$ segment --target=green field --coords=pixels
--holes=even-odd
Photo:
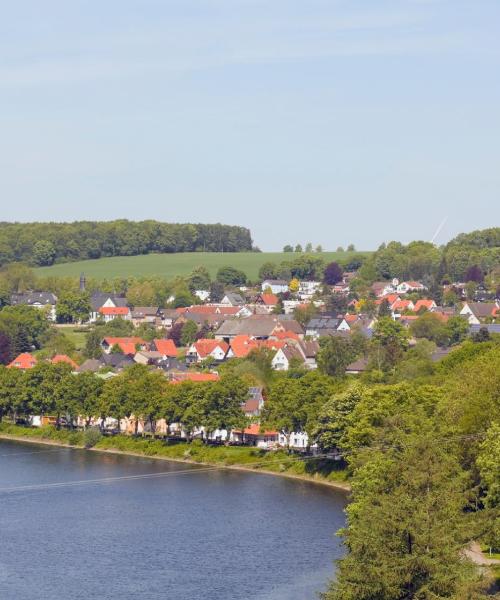
[[[100,279],[104,278],[157,275],[170,279],[176,276],[186,276],[196,267],[201,265],[205,266],[213,277],[221,266],[231,266],[243,270],[251,280],[257,280],[259,269],[263,263],[268,261],[279,263],[284,260],[292,260],[298,255],[294,253],[254,253],[250,252],[240,253],[203,253],[152,254],[128,257],[115,257],[60,264],[36,269],[36,273],[40,276],[64,276],[79,277],[82,272],[87,276]],[[365,252],[325,252],[320,255],[327,262],[335,260],[344,262],[354,255],[369,254]]]

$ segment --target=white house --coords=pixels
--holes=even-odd
[[[210,292],[207,290],[195,290],[193,294],[203,302],[207,301],[210,296]]]
[[[289,283],[285,280],[280,280],[266,279],[261,283],[261,288],[263,292],[270,288],[273,294],[285,293],[289,291]]]
[[[496,302],[466,302],[460,312],[460,315],[467,317],[468,321],[470,325],[479,325],[483,319],[494,318],[500,314],[500,305],[498,301]]]
[[[300,351],[296,347],[289,345],[287,345],[277,351],[275,355],[272,360],[272,369],[279,371],[286,371],[290,369],[290,364],[294,359],[300,363],[304,363],[304,358]]]
[[[318,281],[300,281],[298,293],[300,298],[304,299],[312,297],[321,287],[322,283]]]
[[[403,294],[414,291],[423,291],[427,289],[421,282],[413,281],[404,281],[396,285],[396,290],[398,294]]]
[[[186,354],[186,362],[191,363],[198,363],[208,358],[221,362],[226,359],[227,356],[230,349],[229,345],[223,341],[211,339],[200,339],[190,346]]]

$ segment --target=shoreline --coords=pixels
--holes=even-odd
[[[227,465],[207,462],[203,462],[187,459],[175,458],[160,456],[148,456],[141,453],[116,449],[104,448],[85,448],[81,446],[72,445],[57,441],[51,440],[46,440],[32,436],[22,436],[4,433],[0,433],[0,440],[24,442],[41,445],[53,446],[63,448],[93,452],[130,456],[138,458],[149,459],[173,462],[217,468],[223,470],[229,470],[282,477],[308,483],[326,486],[345,493],[349,493],[351,489],[350,485],[345,482],[334,482],[291,473],[285,473],[267,470],[264,468],[254,468],[249,466],[233,465]]]

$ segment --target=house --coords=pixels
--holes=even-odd
[[[162,308],[164,309],[160,309],[161,326],[168,330],[171,329],[178,319],[180,315],[176,309],[168,309]]]
[[[357,375],[367,371],[368,367],[368,359],[363,357],[362,357],[349,364],[346,368],[346,374],[352,374]]]
[[[118,307],[106,306],[99,309],[99,317],[103,319],[105,322],[109,322],[117,318],[120,318],[126,320],[131,320],[131,313],[129,307]]]
[[[273,335],[276,331],[291,331],[303,337],[304,330],[300,324],[293,319],[289,319],[287,315],[251,315],[249,318],[230,320],[225,320],[217,330],[215,334],[216,339],[222,339],[229,341],[240,335],[246,335],[256,339],[267,339]]]
[[[87,372],[97,373],[105,364],[101,360],[97,359],[86,359],[77,369],[78,373],[82,373]]]
[[[299,286],[298,294],[301,299],[307,299],[313,296],[316,292],[320,290],[322,283],[318,281],[300,281]]]
[[[210,296],[210,292],[207,290],[196,290],[195,289],[194,294],[200,301],[204,302],[208,300]]]
[[[16,357],[12,362],[7,365],[7,368],[16,368],[24,370],[31,369],[37,364],[37,360],[34,356],[29,353],[22,353]]]
[[[144,323],[149,324],[157,325],[161,323],[161,317],[160,310],[158,306],[154,307],[134,307],[131,311],[131,319],[134,325],[137,326]]]
[[[242,431],[240,430],[233,430],[230,435],[231,441],[238,443],[246,444],[255,446],[259,448],[267,449],[279,446],[279,435],[277,431],[262,431],[260,424],[254,423]]]
[[[272,369],[279,371],[288,371],[292,362],[296,362],[302,365],[305,361],[302,354],[296,346],[292,345],[287,345],[278,350],[272,360]]]
[[[468,318],[469,325],[478,325],[486,319],[493,319],[500,315],[499,309],[500,305],[498,301],[496,302],[465,302],[464,305],[459,314]]]
[[[240,335],[235,337],[231,340],[230,349],[226,358],[244,358],[254,350],[265,349],[272,350],[274,351],[284,346],[287,342],[273,339],[260,340],[254,339],[247,335]]]
[[[148,345],[146,341],[139,337],[105,337],[101,343],[103,350],[106,354],[110,354],[113,347],[118,346],[123,354],[134,356],[138,350],[148,350]]]
[[[216,373],[203,373],[188,371],[189,372],[181,373],[176,372],[170,374],[170,382],[174,384],[179,384],[186,381],[189,381],[197,383],[203,383],[217,381],[219,380],[219,375]]]
[[[211,358],[216,361],[221,362],[225,360],[229,350],[229,346],[226,342],[214,339],[200,339],[192,344],[188,349],[186,353],[186,363],[188,364],[201,362],[207,358]]]
[[[56,312],[57,296],[50,292],[38,291],[32,291],[24,293],[16,293],[11,295],[10,299],[10,303],[12,306],[21,305],[25,305],[40,309],[46,309],[49,320],[56,322]]]
[[[418,313],[420,310],[424,310],[431,311],[437,308],[437,305],[435,301],[431,299],[420,299],[415,302],[413,310]]]
[[[310,319],[306,326],[306,336],[311,337],[316,339],[323,336],[331,335],[332,332],[339,331],[349,331],[350,327],[347,321],[343,318],[328,316],[318,316]]]
[[[100,292],[95,292],[91,295],[90,302],[91,306],[90,321],[93,322],[97,320],[100,316],[99,309],[106,307],[127,307],[127,301],[125,297],[115,294],[111,294]]]
[[[254,302],[258,305],[264,306],[270,314],[278,305],[279,299],[275,294],[264,293],[260,293]]]
[[[402,294],[415,291],[423,291],[427,289],[421,282],[415,281],[406,281],[397,284],[396,289],[397,293]]]
[[[245,304],[245,300],[240,294],[233,292],[227,292],[220,302],[221,306],[241,306]]]
[[[134,361],[139,364],[146,365],[158,365],[164,359],[161,353],[157,351],[151,351],[153,350],[147,351],[145,350],[137,352],[134,356]]]
[[[267,279],[262,282],[261,287],[262,292],[265,292],[270,289],[273,294],[285,293],[289,291],[289,285],[286,280],[278,279]]]
[[[263,388],[261,387],[250,387],[248,397],[246,401],[242,406],[243,411],[247,417],[256,417],[260,416],[262,409],[264,405]]]
[[[371,289],[377,298],[380,298],[388,295],[389,294],[394,293],[395,289],[394,285],[392,283],[385,281],[374,282],[371,286]]]
[[[75,372],[79,368],[76,362],[74,361],[68,356],[64,354],[56,354],[51,360],[51,364],[65,363],[69,364]]]
[[[173,340],[169,339],[154,339],[151,345],[151,350],[156,351],[160,353],[163,359],[170,358],[176,358],[178,353],[177,349]]]
[[[403,300],[397,299],[390,307],[394,315],[400,314],[406,311],[414,311],[415,305],[411,300]]]
[[[117,371],[121,371],[135,364],[136,364],[132,357],[135,355],[135,350],[134,353],[126,354],[120,353],[116,353],[104,354],[101,359],[104,367],[110,367]]]

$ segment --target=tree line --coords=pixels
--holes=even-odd
[[[107,222],[96,222],[86,221],[67,223],[0,223],[0,266],[13,262],[25,262],[34,266],[47,266],[55,263],[118,256],[132,256],[154,252],[165,253],[188,252],[232,252],[251,251],[253,247],[250,231],[243,227],[218,224],[188,224],[164,223],[152,220],[137,222],[125,220],[116,220]]]

